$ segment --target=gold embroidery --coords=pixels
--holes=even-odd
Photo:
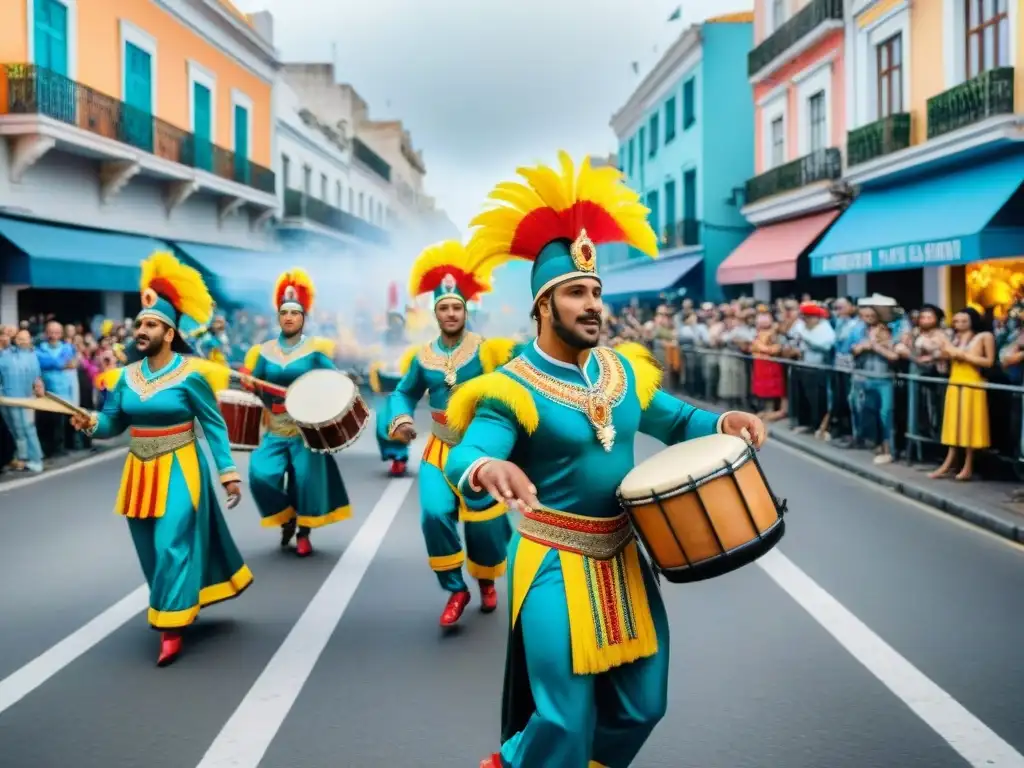
[[[144,401],[164,390],[177,384],[185,378],[192,370],[187,360],[183,359],[174,369],[151,379],[147,379],[142,370],[143,361],[130,364],[125,370],[126,384]]]
[[[555,402],[583,413],[593,426],[597,437],[606,451],[611,451],[616,436],[612,420],[612,411],[624,398],[626,391],[626,376],[622,361],[612,349],[597,348],[592,351],[598,362],[599,376],[594,388],[564,381],[539,370],[526,357],[521,355],[506,365],[505,369],[521,379],[543,396]]]
[[[452,387],[456,384],[458,371],[475,358],[483,340],[481,336],[475,333],[469,332],[464,335],[460,343],[450,354],[445,354],[434,346],[433,341],[427,344],[418,351],[417,358],[422,368],[443,373],[447,386]]]
[[[287,349],[283,349],[276,338],[261,344],[260,354],[267,362],[275,364],[283,368],[296,361],[302,359],[316,351],[313,337],[303,337],[296,346]]]

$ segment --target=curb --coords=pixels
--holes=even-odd
[[[944,497],[940,494],[916,484],[906,482],[881,471],[865,467],[846,459],[832,450],[818,447],[783,431],[769,429],[769,436],[787,447],[803,452],[878,485],[894,490],[902,495],[1017,543],[1024,543],[1024,526],[1012,523],[988,510]]]

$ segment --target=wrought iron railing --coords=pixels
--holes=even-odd
[[[1015,71],[1013,67],[1002,67],[983,72],[976,77],[928,99],[927,104],[927,137],[933,138],[998,115],[1014,114]]]
[[[842,160],[840,150],[834,147],[816,151],[797,159],[771,169],[757,176],[747,180],[745,187],[745,200],[748,205],[765,198],[804,187],[810,184],[840,178],[842,171]]]
[[[843,0],[812,0],[809,4],[788,20],[748,53],[748,75],[753,76],[771,62],[812,32],[822,24],[831,21],[843,22],[844,17]]]
[[[339,232],[370,242],[387,245],[389,239],[386,231],[358,217],[334,207],[321,200],[294,189],[284,189],[284,217],[289,218],[299,218],[312,221]]]
[[[911,143],[911,115],[907,113],[897,113],[847,132],[847,161],[849,166],[855,166],[871,160],[909,147]]]
[[[125,144],[174,162],[213,173],[225,179],[241,183],[263,192],[273,194],[276,190],[275,175],[273,171],[158,118],[151,114],[45,68],[24,64],[0,64],[0,114],[38,114]]]
[[[353,138],[353,156],[365,165],[384,180],[390,183],[391,177],[391,166],[378,154],[358,138]]]

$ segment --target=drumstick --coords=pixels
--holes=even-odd
[[[261,390],[269,394],[281,397],[285,397],[288,389],[237,371],[232,370],[231,375],[242,382]]]
[[[17,398],[0,396],[0,406],[16,408],[24,408],[34,410],[60,414],[69,416],[73,414],[66,406],[45,398]]]
[[[50,392],[44,392],[43,397],[64,407],[68,411],[68,415],[74,415],[86,418],[91,418],[91,414],[86,410],[80,407],[76,406],[62,398]]]

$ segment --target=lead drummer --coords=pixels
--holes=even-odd
[[[294,422],[285,410],[283,397],[260,393],[265,405],[266,430],[261,443],[251,456],[249,471],[250,488],[265,527],[281,527],[281,548],[287,548],[296,537],[296,553],[301,557],[311,556],[310,530],[350,518],[352,514],[348,494],[333,455],[315,453],[307,448]],[[304,324],[313,306],[315,289],[309,275],[301,269],[296,268],[282,274],[277,280],[273,296],[280,329],[280,336],[250,349],[246,356],[243,373],[285,388],[302,375],[314,369],[334,369],[334,344],[325,338],[303,335]]]
[[[509,363],[460,387],[446,409],[449,426],[465,433],[444,467],[447,480],[459,489],[470,509],[488,508],[498,499],[518,507],[523,516],[509,547],[510,630],[503,701],[502,743],[499,751],[481,763],[481,768],[629,766],[666,710],[669,636],[666,612],[648,564],[640,557],[628,518],[617,503],[616,489],[634,465],[634,440],[639,431],[670,445],[717,432],[738,435],[747,430],[756,446],[764,442],[764,425],[755,416],[735,411],[719,415],[696,408],[659,390],[662,373],[652,356],[639,344],[625,344],[614,349],[598,347],[602,314],[601,281],[596,271],[596,245],[622,241],[652,256],[657,253],[657,238],[647,221],[648,211],[613,168],[592,168],[586,158],[577,170],[567,154],[560,153],[560,170],[543,167],[520,170],[527,183],[502,183],[490,195],[495,204],[472,222],[476,245],[497,262],[518,258],[532,261],[531,285],[538,338]]]

